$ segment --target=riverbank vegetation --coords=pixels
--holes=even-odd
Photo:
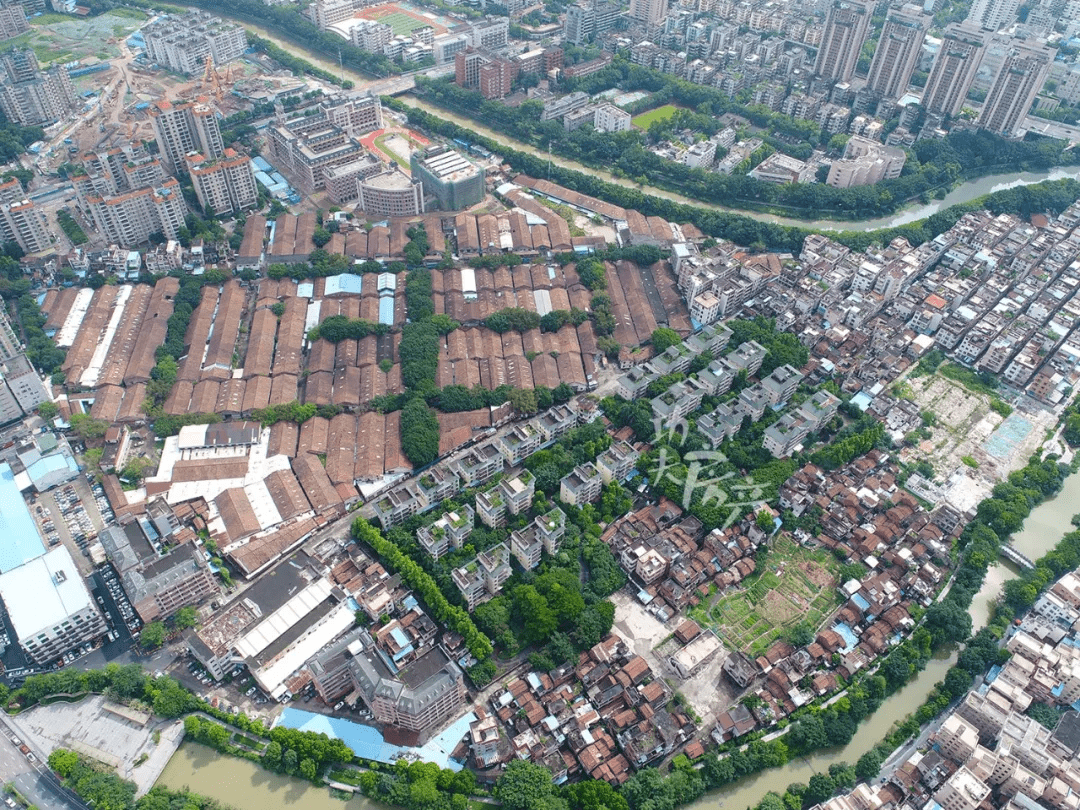
[[[432,102],[533,146],[633,180],[714,204],[815,219],[827,212],[831,217],[856,219],[893,214],[904,205],[939,190],[945,190],[963,179],[973,179],[998,170],[1039,170],[1076,162],[1080,157],[1064,140],[1034,137],[1024,141],[1011,141],[985,131],[961,131],[939,139],[919,139],[910,150],[901,176],[865,186],[838,188],[822,183],[773,184],[749,176],[743,166],[728,174],[690,166],[656,155],[649,147],[671,136],[672,122],[658,120],[646,131],[634,129],[619,133],[603,133],[586,126],[567,133],[560,120],[541,121],[542,101],[527,101],[513,108],[496,100],[485,100],[477,91],[461,88],[448,79],[434,80],[417,76],[417,93]],[[804,160],[831,140],[815,123],[780,114],[762,106],[740,104],[719,90],[685,81],[616,56],[607,69],[571,82],[567,89],[593,94],[616,87],[622,92],[647,91],[651,94],[638,105],[672,102],[684,107],[679,122],[710,137],[719,128],[715,117],[735,112],[763,130],[749,133],[766,141],[769,151],[780,151]]]
[[[691,222],[708,236],[728,239],[757,251],[800,252],[804,238],[817,231],[808,228],[774,224],[743,214],[687,204],[650,194],[648,190],[607,182],[595,175],[549,163],[545,156],[520,151],[392,97],[384,97],[383,104],[406,114],[410,125],[446,137],[480,145],[496,153],[515,171],[538,177],[550,177],[551,181],[565,187],[641,213],[681,223]],[[868,246],[885,244],[897,237],[903,237],[915,246],[928,241],[952,227],[966,212],[987,209],[994,214],[1011,213],[1026,219],[1033,213],[1059,214],[1080,197],[1080,182],[1069,179],[1005,189],[940,211],[923,220],[895,227],[869,231],[836,231],[828,236],[855,251],[864,251]]]

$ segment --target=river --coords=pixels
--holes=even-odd
[[[552,164],[582,172],[625,187],[637,189],[654,196],[702,208],[745,215],[757,220],[781,225],[832,231],[869,231],[916,222],[952,205],[967,202],[989,193],[1011,187],[1067,178],[1080,179],[1080,169],[1055,169],[1043,172],[1015,172],[988,176],[964,183],[953,190],[942,200],[906,208],[895,214],[880,218],[856,220],[806,220],[722,206],[703,202],[653,186],[642,186],[624,177],[618,177],[605,170],[587,166],[554,154],[550,155],[543,151],[509,136],[495,131],[478,122],[429,103],[411,94],[398,97],[405,103],[472,130],[505,146],[552,160]]]
[[[327,788],[317,788],[303,780],[274,774],[247,760],[222,755],[205,746],[191,742],[184,742],[173,756],[156,783],[176,790],[188,788],[197,793],[211,797],[238,810],[278,810],[282,808],[293,810],[325,810],[329,807],[339,810],[380,810],[385,807],[358,795],[347,803],[331,797]]]

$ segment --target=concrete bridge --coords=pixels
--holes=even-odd
[[[1021,553],[1010,545],[1003,545],[1000,550],[1001,556],[1005,557],[1006,559],[1023,568],[1030,569],[1034,569],[1035,565],[1027,556]]]

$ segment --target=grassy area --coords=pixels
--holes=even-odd
[[[360,783],[361,772],[353,769],[341,769],[332,771],[329,775],[328,780],[330,781],[356,786]]]
[[[67,211],[62,210],[57,213],[58,224],[75,246],[86,243],[89,239],[81,227]]]
[[[69,22],[73,19],[71,16],[55,13],[44,13],[37,17],[30,18],[28,21],[32,26],[40,26],[53,25],[59,23]]]
[[[399,166],[408,167],[410,163],[409,159],[398,154],[387,146],[386,141],[390,139],[393,134],[389,133],[375,137],[374,145],[381,151],[393,160],[397,162]]]
[[[107,13],[110,15],[140,21],[144,21],[148,18],[146,13],[136,9],[125,7],[113,8]]]
[[[407,14],[396,10],[378,18],[378,22],[391,26],[393,35],[407,35],[416,29],[428,24]]]
[[[678,107],[672,104],[667,104],[640,114],[632,118],[632,124],[637,127],[643,129],[647,129],[653,122],[666,120],[674,115]]]
[[[265,743],[239,733],[234,733],[232,739],[235,744],[241,744],[260,752],[264,750],[265,746]]]
[[[101,60],[111,59],[119,55],[119,48],[109,40],[124,39],[147,18],[143,12],[132,9],[122,8],[94,17],[83,19],[68,15],[50,13],[31,19],[32,29],[0,44],[0,51],[30,47],[43,65],[80,60],[93,56]]]
[[[712,626],[728,645],[755,657],[764,653],[769,646],[799,624],[806,624],[816,630],[824,619],[838,607],[840,602],[836,587],[839,564],[828,552],[818,549],[812,550],[801,547],[788,537],[781,535],[776,538],[763,566],[744,581],[738,591],[721,597],[714,592],[699,605],[689,610],[689,615],[704,626]]]
[[[1011,414],[1013,410],[1011,406],[1000,398],[995,387],[996,381],[991,377],[981,375],[970,369],[953,363],[945,363],[937,370],[943,376],[958,383],[973,393],[985,395],[990,398],[990,408],[1001,415],[1006,417]]]
[[[586,235],[585,230],[575,224],[575,211],[568,206],[556,203],[545,198],[537,197],[537,200],[543,205],[554,211],[567,222],[571,237],[578,237]]]

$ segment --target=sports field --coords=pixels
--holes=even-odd
[[[762,655],[772,643],[799,624],[806,623],[816,631],[824,619],[840,605],[836,579],[839,563],[826,551],[805,549],[783,534],[775,538],[762,568],[749,576],[735,591],[722,596],[714,590],[707,599],[689,611],[689,615],[701,624],[715,628],[725,644],[753,656]]]
[[[434,35],[444,34],[448,30],[446,26],[437,21],[397,3],[387,3],[366,8],[356,15],[361,18],[373,20],[391,26],[394,36],[409,35],[414,30],[428,25],[433,29]]]
[[[675,104],[667,104],[640,114],[632,118],[632,124],[641,129],[646,129],[655,121],[663,121],[673,116],[678,108]]]

